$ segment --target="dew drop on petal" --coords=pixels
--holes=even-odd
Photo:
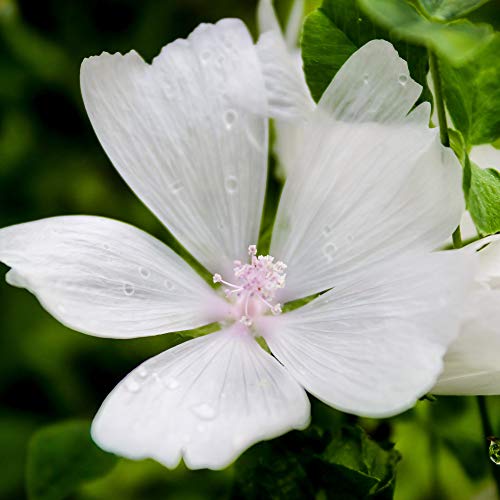
[[[333,243],[329,242],[324,245],[323,249],[323,253],[328,263],[332,262],[333,258],[333,256],[337,248],[336,247]]]
[[[363,77],[363,82],[366,86],[369,82],[369,75],[367,74],[366,73]]]
[[[165,386],[170,390],[175,390],[179,388],[180,387],[180,383],[176,379],[172,377],[169,377],[164,380],[164,382]]]
[[[124,283],[123,288],[124,295],[131,296],[135,293],[135,289],[133,285],[130,283]]]
[[[403,86],[406,85],[406,84],[408,80],[408,76],[405,74],[401,74],[398,79],[399,83]]]
[[[238,181],[236,177],[234,176],[228,176],[225,182],[225,186],[226,190],[229,194],[234,194],[238,189]]]
[[[140,275],[145,279],[148,279],[150,276],[150,272],[147,268],[141,267],[140,266],[139,271]]]
[[[145,366],[140,366],[137,370],[138,375],[142,378],[146,378],[147,377],[149,372]]]
[[[323,232],[322,230],[324,236],[329,236],[331,234],[332,230],[331,226],[327,225],[325,227],[324,225]]]
[[[170,191],[175,195],[179,194],[182,190],[184,187],[183,182],[179,180],[175,180],[170,186]]]
[[[173,291],[175,287],[174,286],[174,285],[170,280],[166,279],[164,281],[164,287],[169,291]]]
[[[136,381],[131,378],[130,378],[126,380],[125,385],[128,391],[135,393],[139,391],[140,390],[140,386]]]
[[[489,449],[489,456],[492,462],[496,464],[496,465],[500,465],[500,440],[499,440],[495,438],[489,438],[490,442]]]
[[[205,64],[210,60],[211,56],[211,52],[207,50],[201,53],[201,59],[204,64]]]
[[[234,125],[237,119],[237,113],[233,110],[227,110],[224,114],[224,122],[226,126],[227,130],[230,130]]]
[[[110,248],[108,244],[104,244],[103,247],[104,250],[108,251]]]
[[[216,410],[213,407],[206,403],[201,404],[193,407],[192,410],[198,417],[204,420],[211,420],[215,418],[217,414]]]

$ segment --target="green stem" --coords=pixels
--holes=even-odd
[[[459,225],[452,234],[453,246],[456,249],[460,248],[463,246],[461,234],[461,229]]]
[[[433,52],[429,51],[429,65],[434,87],[434,99],[438,117],[441,141],[444,146],[448,147],[450,146],[450,142],[444,102],[442,91],[442,84],[439,66],[439,62],[436,56]]]
[[[494,436],[493,428],[489,419],[486,401],[486,397],[480,395],[476,396],[481,422],[485,444],[488,442],[488,438]],[[492,475],[496,486],[497,498],[500,498],[500,466],[497,465],[490,460],[489,461]]]

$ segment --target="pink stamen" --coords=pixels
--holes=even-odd
[[[256,245],[249,245],[248,252],[251,262],[243,264],[241,261],[234,261],[234,273],[237,284],[223,280],[221,274],[214,274],[213,279],[214,283],[221,283],[234,290],[225,290],[227,298],[234,294],[240,297],[244,292],[244,316],[239,320],[248,326],[252,324],[249,311],[250,298],[257,297],[274,315],[282,313],[280,303],[273,304],[273,300],[278,290],[284,288],[286,276],[285,271],[287,267],[283,262],[279,261],[275,262],[272,256],[257,256],[257,249]]]

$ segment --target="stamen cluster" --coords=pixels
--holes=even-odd
[[[250,245],[248,249],[248,253],[250,257],[250,263],[244,263],[235,260],[233,269],[237,284],[228,282],[222,279],[221,274],[214,274],[213,279],[214,283],[222,283],[229,287],[224,290],[227,297],[236,296],[244,299],[245,314],[240,321],[249,326],[252,324],[248,314],[249,300],[253,298],[257,298],[276,315],[281,313],[281,304],[271,304],[278,290],[284,288],[285,284],[286,275],[285,271],[287,267],[283,262],[279,261],[275,262],[273,257],[269,255],[264,256],[262,255],[257,256],[257,250],[256,245]]]

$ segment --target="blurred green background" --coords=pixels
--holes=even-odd
[[[100,147],[84,111],[79,89],[79,64],[84,57],[105,52],[125,52],[134,48],[149,61],[165,43],[187,35],[201,22],[213,22],[223,17],[239,17],[245,20],[255,35],[255,0],[47,0],[0,0],[0,227],[60,214],[89,214],[106,216],[129,222],[168,242],[165,231],[120,179]],[[178,335],[124,341],[93,338],[68,330],[50,317],[27,291],[7,286],[2,280],[0,287],[0,499],[25,499],[24,479],[27,445],[33,432],[47,424],[74,418],[91,418],[115,383],[143,360],[182,340]],[[388,422],[361,421],[375,439],[392,439],[403,456],[399,469],[396,497],[402,500],[441,498],[449,499],[489,498],[487,445],[482,438],[474,399],[469,398],[441,398],[435,402],[423,401],[412,411]],[[152,461],[134,462],[122,460],[109,476],[86,485],[73,497],[79,499],[214,499],[238,497],[235,466],[223,472],[167,470]],[[324,428],[334,428],[350,418],[314,402],[313,421]],[[492,3],[474,14],[498,25],[498,3]],[[276,498],[308,498],[298,492],[279,492],[281,470],[276,470]],[[489,401],[496,428],[500,433],[500,407],[495,399]],[[285,16],[290,2],[275,0],[281,16]],[[258,447],[245,456],[243,460],[258,460]],[[286,437],[274,441],[287,443]]]

